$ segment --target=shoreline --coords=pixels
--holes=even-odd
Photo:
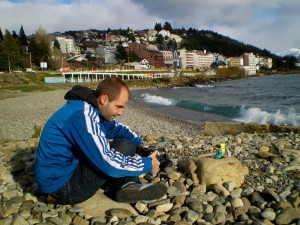
[[[6,91],[0,91],[0,111],[1,115],[0,122],[0,142],[19,140],[26,140],[32,137],[34,133],[35,126],[41,126],[48,120],[53,113],[65,103],[64,94],[70,89],[62,88],[51,91],[28,92]],[[203,132],[204,122],[236,122],[229,118],[225,118],[217,115],[203,112],[194,112],[181,109],[177,113],[167,114],[164,106],[148,105],[143,103],[130,100],[128,104],[125,108],[124,114],[116,119],[128,126],[133,130],[142,135],[150,133],[161,133],[162,135],[187,133],[192,135],[195,130],[199,132]],[[131,92],[142,90],[157,89],[157,87],[130,87]],[[186,119],[186,115],[193,114],[197,114],[197,120],[192,120]],[[171,88],[169,87],[160,87],[163,88]],[[222,82],[221,80],[216,82]]]
[[[167,194],[160,200],[148,204],[140,202],[133,204],[117,203],[105,196],[100,189],[94,196],[85,202],[75,205],[53,205],[46,202],[45,197],[41,195],[34,180],[35,173],[34,169],[35,151],[37,146],[38,138],[32,138],[27,141],[17,141],[0,145],[0,164],[3,165],[0,176],[1,208],[0,218],[7,224],[35,224],[39,223],[70,224],[94,224],[98,221],[102,224],[140,224],[142,220],[154,224],[175,224],[188,221],[192,224],[196,223],[203,224],[272,224],[295,224],[300,221],[299,200],[300,184],[299,179],[300,157],[299,134],[290,132],[264,133],[253,133],[243,132],[237,135],[230,134],[213,137],[204,135],[202,126],[165,115],[129,102],[124,111],[124,115],[116,119],[127,125],[134,131],[138,132],[145,140],[145,144],[165,148],[167,155],[171,157],[174,164],[157,175],[145,174],[139,178],[144,182],[164,182],[168,188]],[[67,90],[63,89],[50,92],[37,92],[6,99],[0,101],[0,127],[15,137],[31,133],[29,127],[44,123],[65,101],[63,97]],[[241,187],[237,185],[237,178],[231,177],[223,184],[212,182],[213,184],[199,183],[195,173],[187,171],[200,161],[185,161],[190,164],[184,168],[184,160],[204,158],[211,159],[217,152],[216,146],[220,143],[226,143],[226,153],[224,160],[234,158],[247,167],[249,173],[241,178],[243,183]],[[215,160],[204,168],[198,166],[195,171],[206,171],[210,167],[216,174],[208,173],[209,178],[214,177],[226,177],[220,171],[236,176],[240,175],[242,170],[233,170],[219,160]],[[3,119],[7,119],[7,123],[3,124]]]
[[[43,126],[53,113],[61,107],[65,103],[64,96],[67,90],[63,89],[60,89],[48,92],[36,92],[21,94],[16,93],[14,96],[0,100],[0,112],[1,116],[0,121],[0,142],[15,141],[27,140],[32,138],[36,126],[39,127]],[[196,124],[157,112],[153,112],[146,108],[132,103],[128,103],[124,110],[124,115],[120,116],[116,120],[130,127],[130,129],[142,135],[153,133],[157,135],[167,135],[192,134],[196,131],[202,132],[204,123]]]

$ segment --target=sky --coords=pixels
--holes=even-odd
[[[149,29],[153,29],[155,24],[169,22],[173,28],[194,28],[200,30],[210,30],[239,41],[262,49],[266,49],[276,54],[294,48],[300,49],[300,0],[294,0],[184,0],[30,0],[0,0],[0,27],[4,35],[6,29],[11,32],[15,30],[18,35],[22,24],[26,35],[34,34],[40,27],[44,28],[49,34],[56,31],[63,32],[71,30],[86,30],[93,29],[104,30],[111,29],[128,28],[136,30]]]

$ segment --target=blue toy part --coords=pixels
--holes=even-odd
[[[215,157],[217,159],[221,159],[223,155],[222,156],[222,152],[221,149]]]
[[[220,159],[224,156],[226,151],[226,147],[225,143],[221,143],[220,146],[220,148],[216,156],[215,157],[216,159]]]

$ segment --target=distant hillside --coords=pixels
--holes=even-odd
[[[251,45],[235,40],[212,31],[204,30],[198,30],[190,28],[190,29],[186,31],[186,35],[182,44],[182,47],[184,47],[188,50],[205,50],[208,52],[212,52],[219,53],[227,57],[237,57],[241,55],[246,52],[251,52],[260,56],[266,56],[274,58],[279,57],[265,49],[261,49]],[[179,33],[182,31],[180,29]]]
[[[252,45],[243,43],[244,42],[239,41],[210,30],[198,30],[194,28],[185,29],[185,27],[173,29],[170,24],[166,22],[164,26],[160,24],[156,24],[154,29],[157,31],[164,29],[170,31],[171,34],[179,35],[184,40],[178,46],[176,42],[162,37],[157,39],[150,44],[156,44],[159,50],[171,50],[183,48],[190,50],[199,50],[209,52],[222,54],[226,57],[240,57],[244,53],[250,53],[257,54],[261,57],[269,57],[273,59],[273,70],[282,71],[286,72],[292,70],[298,69],[296,66],[297,60],[300,60],[299,58],[289,55],[291,54],[283,55],[272,53],[266,49],[261,49]],[[116,35],[121,35],[129,38],[132,31],[129,29],[105,30],[99,31],[101,30],[91,29],[89,36],[91,38],[102,38],[108,33]],[[150,29],[146,29],[135,32],[136,38],[144,37],[146,32]],[[80,38],[78,32],[74,31],[69,31],[65,33],[72,36],[76,39]]]

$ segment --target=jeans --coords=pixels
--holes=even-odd
[[[129,177],[117,178],[109,177],[96,171],[87,164],[81,163],[76,169],[73,175],[69,181],[62,187],[56,191],[49,194],[55,198],[57,204],[76,204],[85,201],[91,197],[101,188],[108,191],[108,197],[114,198],[114,194],[126,184],[131,182],[140,183],[139,178],[137,177]],[[129,140],[125,139],[117,139],[111,142],[110,146],[116,150],[126,155],[135,155],[136,151],[135,147]]]

